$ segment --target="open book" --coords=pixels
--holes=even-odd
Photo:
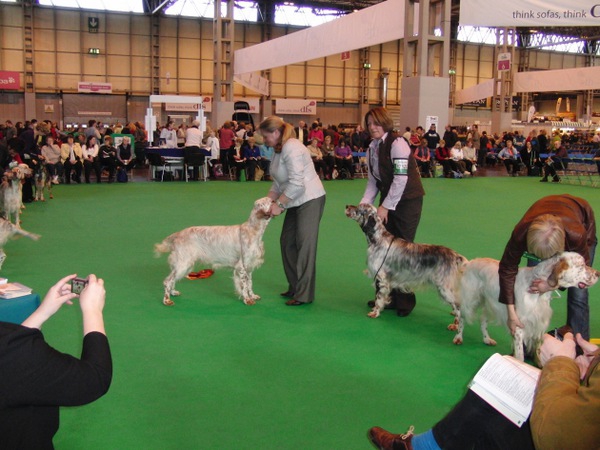
[[[531,412],[536,387],[541,370],[507,355],[503,356],[497,353],[490,357],[477,373],[470,384],[469,388],[519,427],[527,420]]]
[[[0,298],[5,299],[10,299],[30,294],[32,293],[32,289],[28,287],[16,282],[0,284]]]

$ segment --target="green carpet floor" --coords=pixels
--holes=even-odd
[[[273,219],[265,234],[266,260],[254,276],[254,288],[263,299],[255,306],[246,306],[235,296],[229,270],[219,270],[209,279],[179,282],[182,294],[171,308],[162,305],[162,281],[169,271],[165,257],[155,259],[152,246],[169,234],[192,225],[233,224],[245,221],[256,198],[266,195],[269,183],[210,182],[206,183],[145,183],[57,186],[54,200],[28,205],[22,216],[22,228],[43,235],[37,243],[24,238],[8,243],[2,276],[29,285],[42,294],[59,278],[70,273],[94,273],[105,279],[107,294],[105,318],[114,361],[114,380],[108,395],[88,406],[61,409],[61,427],[55,439],[56,449],[311,449],[367,449],[366,429],[376,424],[401,433],[413,424],[417,432],[426,431],[461,397],[474,373],[492,352],[510,353],[510,338],[500,325],[489,329],[498,342],[496,349],[484,346],[477,323],[466,327],[463,346],[452,345],[450,309],[431,291],[418,294],[418,306],[410,317],[400,318],[388,310],[377,320],[367,318],[366,301],[374,296],[371,282],[365,275],[366,241],[357,224],[344,216],[344,205],[359,203],[366,180],[326,182],[327,202],[319,239],[317,299],[311,306],[288,308],[278,294],[286,289],[278,243],[282,218]],[[535,200],[547,194],[569,193],[586,198],[600,215],[600,189],[541,183],[532,178],[484,177],[460,180],[424,179],[427,195],[416,241],[446,245],[469,257],[500,257],[513,226]],[[79,356],[81,341],[81,321],[78,306],[65,307],[43,327],[47,341],[60,350]],[[600,287],[591,288],[592,336],[600,337]],[[555,313],[550,326],[563,325],[566,313],[565,299],[553,300]]]

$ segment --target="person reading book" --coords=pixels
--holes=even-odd
[[[414,435],[412,426],[406,434],[394,434],[376,426],[369,430],[368,437],[376,448],[384,450],[414,450],[429,449],[462,450],[467,449],[496,450],[515,449],[521,450],[536,449],[597,449],[600,442],[600,428],[597,421],[600,416],[600,348],[588,342],[578,333],[575,339],[571,333],[566,333],[562,342],[546,333],[541,349],[540,359],[543,366],[535,394],[532,413],[520,428],[470,389],[448,414],[431,429],[419,435]],[[581,348],[582,354],[576,357],[576,344]]]
[[[52,439],[59,427],[59,406],[75,406],[89,403],[107,393],[112,377],[112,363],[109,346],[105,331],[102,311],[105,303],[104,281],[91,274],[88,278],[87,285],[79,295],[72,292],[70,282],[76,275],[66,276],[51,287],[40,306],[20,325],[0,321],[0,449],[53,449]],[[83,322],[83,347],[80,359],[57,351],[45,342],[41,329],[42,325],[66,303],[71,305],[78,296]]]

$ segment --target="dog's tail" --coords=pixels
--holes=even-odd
[[[166,239],[160,243],[156,244],[155,243],[154,249],[155,257],[160,257],[162,253],[167,253],[171,251],[171,245],[170,240]]]
[[[40,235],[28,232],[15,226],[14,225],[13,231],[15,235],[17,235],[24,236],[36,241],[41,237]]]

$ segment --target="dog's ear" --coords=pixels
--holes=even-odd
[[[370,215],[366,216],[366,220],[363,220],[361,227],[364,231],[370,231],[374,230],[377,224],[377,222],[376,217],[372,216],[373,215]],[[362,219],[365,219],[364,215]]]
[[[568,269],[569,265],[564,258],[559,258],[557,262],[552,269],[552,271],[547,281],[549,286],[553,288],[557,288],[558,286],[560,276],[564,271]]]

